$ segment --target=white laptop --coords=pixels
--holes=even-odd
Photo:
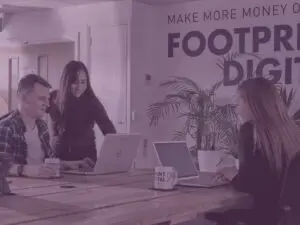
[[[178,183],[177,185],[193,187],[200,187],[211,188],[227,184],[230,182],[219,181],[215,179],[215,173],[204,172],[200,172],[197,170],[192,158],[191,154],[185,142],[154,142],[153,145],[161,166],[171,166],[177,171],[178,175]]]
[[[137,151],[141,141],[141,135],[137,134],[107,134],[104,139],[101,149],[98,155],[96,164],[93,171],[85,172],[78,170],[64,171],[65,174],[74,174],[95,175],[106,174],[128,172],[131,168],[134,160],[137,154]]]

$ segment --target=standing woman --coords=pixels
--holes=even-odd
[[[92,159],[92,165],[93,167],[97,159],[97,154],[95,138],[95,134],[93,128],[96,122],[104,135],[117,132],[113,124],[109,118],[103,106],[94,93],[91,86],[89,74],[85,65],[79,61],[70,61],[65,67],[60,82],[60,89],[51,93],[50,106],[48,111],[52,120],[53,128],[53,140],[55,140],[53,146],[58,156],[61,160],[66,162],[64,165],[73,169],[81,166],[85,159]]]

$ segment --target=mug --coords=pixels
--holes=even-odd
[[[172,167],[165,167],[161,166],[163,167],[155,167],[154,186],[155,189],[168,190],[172,190],[177,183],[178,179],[178,174],[176,170]]]
[[[55,169],[56,170],[56,174],[55,177],[60,177],[60,169],[61,163],[59,158],[46,158],[45,160],[45,164],[48,165],[49,165]]]

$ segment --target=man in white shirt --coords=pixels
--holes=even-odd
[[[22,78],[19,83],[17,92],[19,101],[19,108],[0,118],[0,154],[11,157],[13,163],[9,171],[9,174],[13,175],[35,177],[44,177],[46,178],[55,176],[56,170],[53,166],[44,164],[44,159],[50,157],[54,157],[55,155],[50,145],[50,136],[46,122],[42,119],[49,104],[50,84],[40,76],[33,74],[29,74]]]

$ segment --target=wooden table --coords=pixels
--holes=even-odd
[[[0,203],[0,225],[22,224],[41,225],[65,225],[69,224],[80,225],[141,225],[164,224],[175,224],[193,219],[198,215],[210,210],[233,204],[243,199],[248,198],[248,196],[236,192],[229,187],[208,189],[179,187],[175,190],[166,192],[151,190],[153,177],[152,171],[136,171],[125,174],[121,174],[94,176],[65,175],[60,179],[50,180],[19,178],[8,178],[13,182],[9,185],[16,196],[2,196]],[[76,188],[62,188],[61,185],[72,185]]]

